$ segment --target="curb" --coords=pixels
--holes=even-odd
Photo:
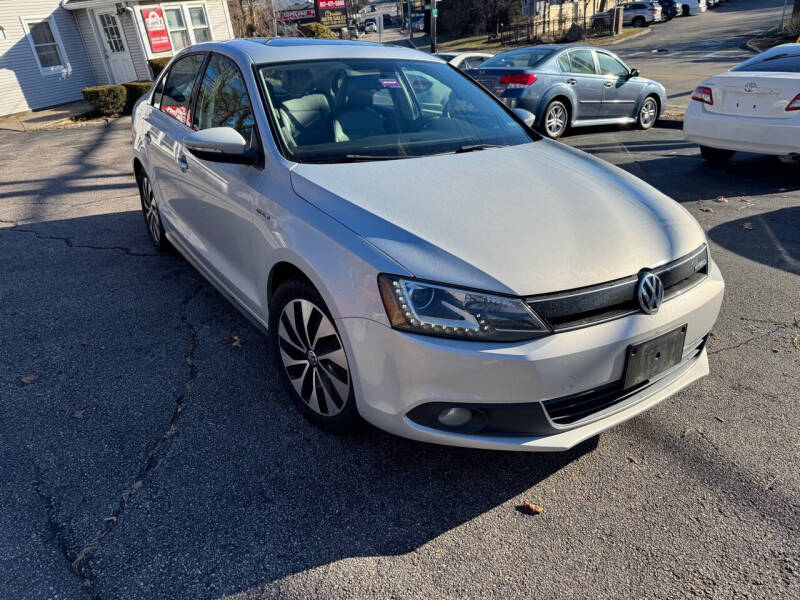
[[[749,41],[745,43],[745,47],[749,50],[756,53],[757,54],[762,52],[762,50],[751,43],[751,41]]]
[[[611,41],[607,43],[599,44],[593,44],[602,47],[607,46],[611,46],[619,44],[626,42],[630,40],[636,39],[650,33],[652,30],[649,26],[640,32],[615,41]],[[589,41],[587,38],[583,41]]]

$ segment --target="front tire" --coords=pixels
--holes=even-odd
[[[639,110],[637,118],[637,125],[639,129],[644,130],[652,128],[658,119],[659,113],[658,101],[652,96],[648,96],[643,102]]]
[[[544,134],[551,139],[557,139],[561,137],[567,129],[569,121],[569,111],[565,104],[558,100],[553,100],[547,106],[544,112],[543,124],[541,129]]]
[[[703,159],[712,164],[721,165],[725,164],[732,158],[736,151],[714,148],[700,145],[700,151]]]
[[[330,314],[317,290],[304,280],[291,280],[280,285],[272,300],[270,314],[270,338],[276,365],[282,379],[300,412],[316,425],[333,433],[343,433],[355,429],[360,421],[355,402],[353,385],[347,356],[340,337]]]
[[[161,252],[165,252],[169,251],[171,247],[164,230],[158,208],[154,190],[147,174],[142,171],[137,175],[137,182],[139,190],[142,210],[149,238],[154,247]]]

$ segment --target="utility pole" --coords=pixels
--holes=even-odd
[[[412,18],[411,14],[412,12],[412,0],[408,0],[407,9],[408,27],[409,41],[411,46],[413,47],[413,43],[411,41],[413,37]]]
[[[431,48],[431,53],[433,54],[437,52],[437,32],[438,10],[437,5],[439,0],[431,0],[431,15],[430,26]]]

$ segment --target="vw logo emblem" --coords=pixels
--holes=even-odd
[[[643,311],[648,314],[655,314],[659,309],[663,299],[664,291],[663,284],[659,277],[651,272],[643,272],[640,277],[636,290],[638,301]]]
[[[744,91],[749,93],[755,91],[758,87],[756,83],[754,82],[748,82],[744,87]]]

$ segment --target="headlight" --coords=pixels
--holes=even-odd
[[[380,275],[378,281],[382,300],[392,327],[411,332],[454,338],[501,342],[514,342],[548,335],[550,330],[525,302],[520,299],[454,288],[387,275]]]

